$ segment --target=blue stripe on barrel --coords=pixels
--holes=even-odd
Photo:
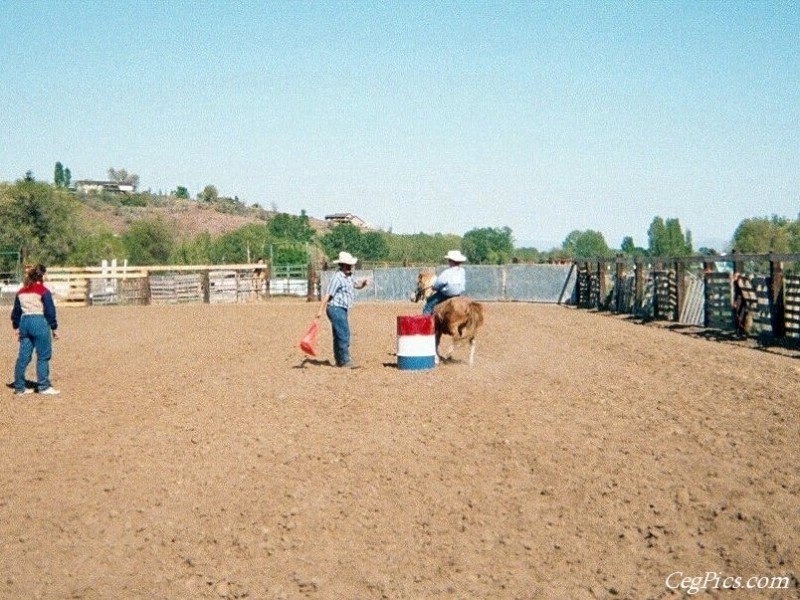
[[[429,315],[414,315],[397,317],[397,348],[398,368],[402,370],[419,370],[435,368],[435,345],[434,322],[433,317]]]

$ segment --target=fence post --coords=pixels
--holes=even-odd
[[[634,295],[635,307],[634,312],[638,312],[638,307],[641,307],[644,300],[644,280],[643,263],[641,259],[637,259],[634,264],[635,275],[634,284]]]
[[[622,295],[623,290],[624,266],[621,256],[618,255],[616,263],[616,275],[615,273],[616,280],[614,285],[615,297],[615,312],[619,313],[621,310],[623,294]]]
[[[201,280],[201,286],[203,297],[203,303],[210,304],[210,271],[207,269],[202,271]]]
[[[785,337],[786,328],[785,313],[785,308],[783,298],[783,278],[782,263],[770,256],[770,285],[769,283],[771,322],[773,335],[776,339]]]
[[[685,266],[684,262],[680,260],[676,260],[675,265],[676,287],[676,305],[674,319],[675,322],[679,322],[685,302],[686,293],[685,276]]]
[[[598,288],[598,297],[597,310],[603,310],[607,307],[605,302],[607,290],[606,281],[606,263],[602,260],[598,260],[597,266]]]
[[[308,265],[307,274],[307,302],[312,302],[316,300],[315,288],[316,284],[316,273],[315,266],[313,261],[309,261]]]
[[[743,272],[743,264],[739,256],[740,252],[737,250],[733,250],[733,275]]]
[[[704,321],[703,326],[708,329],[710,322],[710,313],[709,308],[710,304],[709,300],[710,298],[709,283],[711,278],[710,275],[713,271],[713,262],[709,261],[703,261],[704,301]]]

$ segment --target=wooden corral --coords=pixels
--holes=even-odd
[[[308,289],[314,292],[316,283],[314,270],[304,266],[291,270],[284,268],[272,285],[269,265],[255,263],[251,264],[125,267],[48,268],[46,281],[53,294],[56,304],[60,306],[177,304],[184,303],[231,303],[261,301],[277,295],[309,295]]]
[[[800,254],[780,254],[758,255],[733,254],[726,256],[708,256],[681,258],[651,258],[646,265],[643,259],[630,260],[622,257],[612,260],[576,261],[578,272],[574,303],[579,307],[633,315],[645,319],[664,320],[732,332],[740,336],[771,340],[785,339],[800,340],[800,275],[784,273],[784,264],[800,264]]]

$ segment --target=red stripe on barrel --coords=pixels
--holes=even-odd
[[[409,336],[410,335],[434,335],[434,320],[432,315],[415,315],[413,316],[405,316],[397,318],[397,335]]]

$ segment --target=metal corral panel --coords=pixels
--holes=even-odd
[[[680,322],[684,324],[703,326],[705,322],[705,284],[701,279],[691,274],[687,274],[685,279],[686,285],[686,293],[683,307],[680,318]]]
[[[509,265],[501,266],[465,265],[467,284],[466,295],[477,300],[492,301],[565,302],[571,298],[576,284],[576,275],[570,265]],[[356,290],[356,299],[364,301],[408,301],[415,289],[418,275],[423,268],[401,267],[360,271],[354,272],[353,277],[359,279],[366,277],[371,278],[371,285],[361,290]],[[324,296],[331,278],[336,271],[325,271],[320,274],[320,291]],[[435,268],[437,275],[447,267],[440,265]]]
[[[307,280],[297,279],[290,279],[282,278],[280,279],[271,279],[269,288],[271,297],[273,295],[298,296],[303,297],[307,296],[308,288],[308,284]]]
[[[506,299],[504,292],[504,284],[507,279],[502,268],[494,266],[479,266],[465,266],[466,286],[466,295],[477,300],[493,301]],[[437,268],[437,273],[443,271],[446,267]]]
[[[372,283],[366,288],[357,291],[357,299],[392,301],[408,301],[416,289],[417,276],[422,269],[410,267],[389,269],[377,269],[369,271],[362,271],[357,274],[358,278],[368,277]]]
[[[755,306],[753,314],[753,323],[751,333],[760,335],[768,335],[772,334],[772,323],[770,303],[769,277],[757,275],[749,276],[756,298]]]
[[[519,301],[553,303],[566,302],[571,298],[576,278],[572,265],[555,265],[543,264],[541,265],[510,265],[505,267],[506,275],[505,282],[504,299]]]
[[[727,273],[720,273],[714,272],[706,275],[705,298],[705,302],[707,314],[706,323],[707,327],[725,330],[730,330],[734,328],[733,320],[731,314],[731,290],[730,275]]]
[[[794,276],[787,276],[784,281],[785,291],[785,305],[784,309],[785,313],[786,333],[786,338],[800,338],[800,277]]]
[[[150,282],[151,303],[156,304],[199,303],[203,301],[203,296],[200,274],[180,274],[150,275]]]

